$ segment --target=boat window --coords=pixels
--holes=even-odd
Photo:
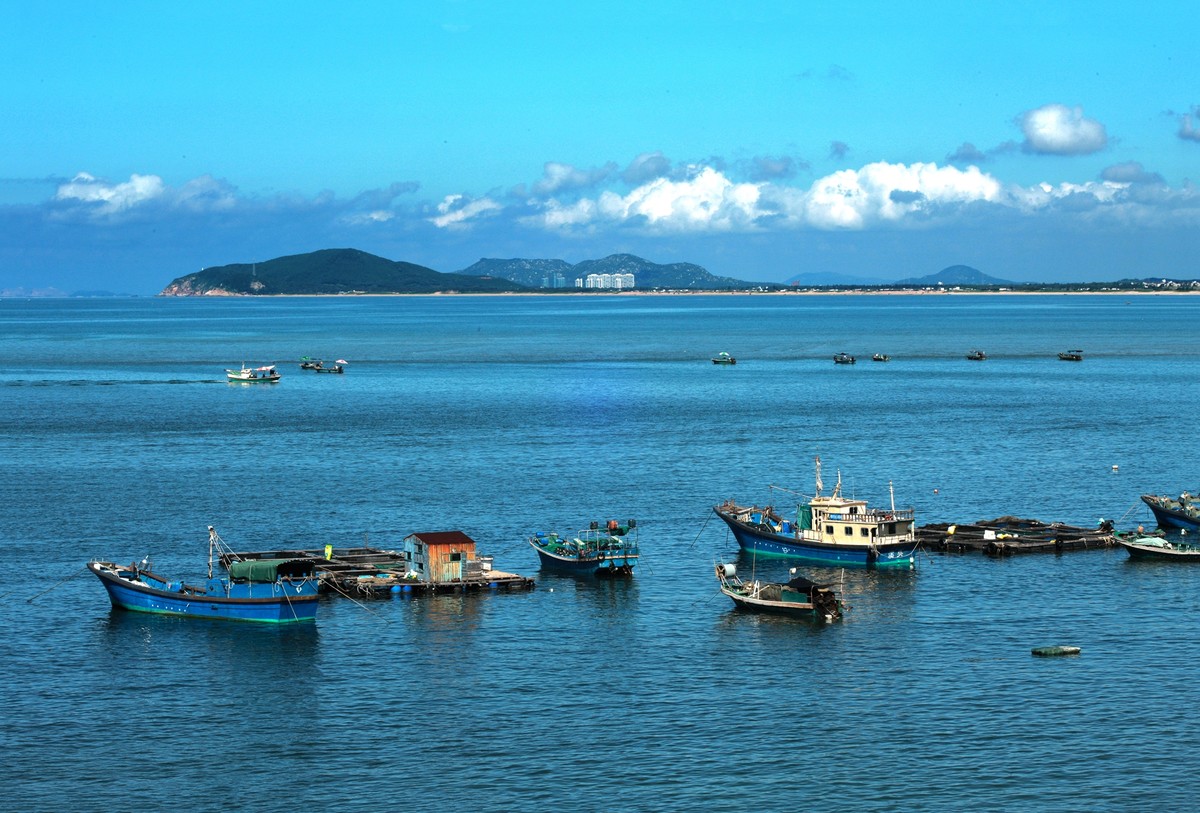
[[[889,535],[896,535],[896,523],[888,523],[887,530]]]
[[[849,511],[850,514],[856,514],[858,511],[857,506],[850,506]]]
[[[826,525],[826,534],[830,535],[834,534],[834,526],[830,525]]]
[[[861,530],[861,536],[866,537],[870,535],[870,530],[866,527],[862,527]]]
[[[844,534],[848,536],[852,536],[853,534],[853,528],[847,525],[844,529]]]

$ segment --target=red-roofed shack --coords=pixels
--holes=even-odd
[[[476,559],[476,542],[460,530],[449,531],[414,533],[404,538],[404,551],[411,572],[415,572],[419,580],[434,583],[445,583],[462,580],[466,563]]]

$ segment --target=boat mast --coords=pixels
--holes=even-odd
[[[821,461],[819,456],[815,456],[815,472],[816,470],[815,483],[816,497],[820,497],[823,487],[821,476]]]
[[[210,525],[208,526],[209,536],[209,552],[208,575],[209,580],[213,577],[213,554],[216,543],[216,533],[214,527]]]
[[[895,511],[894,492],[893,482],[889,479],[889,490],[891,510],[894,515]]]

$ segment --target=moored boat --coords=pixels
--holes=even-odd
[[[300,369],[315,369],[321,366],[322,362],[318,359],[314,359],[305,355],[300,361]]]
[[[230,562],[228,578],[213,577],[213,562],[221,543],[214,530],[210,525],[210,551],[208,577],[202,586],[189,584],[154,573],[148,560],[126,566],[95,560],[88,562],[87,567],[104,585],[114,608],[150,613],[264,623],[310,622],[315,620],[318,598],[318,580],[313,559],[281,559]]]
[[[986,360],[987,356],[985,352],[977,349],[969,352],[966,357],[967,360],[978,361]]]
[[[890,361],[890,355],[877,353],[872,355],[872,361],[879,362],[886,362]]]
[[[726,352],[720,352],[717,356],[712,358],[712,363],[718,365],[736,365],[736,359]]]
[[[244,366],[239,370],[226,369],[228,380],[232,382],[265,383],[277,382],[281,376],[274,365],[267,365],[254,368]]]
[[[834,355],[833,359],[836,364],[855,364],[856,360],[854,356],[843,352]]]
[[[1169,540],[1163,537],[1155,536],[1140,536],[1132,538],[1117,538],[1117,542],[1128,552],[1130,559],[1150,559],[1200,562],[1200,544],[1192,544]]]
[[[1071,350],[1058,353],[1058,359],[1065,361],[1074,361],[1078,362],[1083,360],[1083,354],[1082,350],[1075,349],[1077,350]]]
[[[594,521],[588,529],[579,531],[575,537],[562,536],[553,532],[538,532],[528,540],[539,556],[542,566],[554,570],[581,575],[614,576],[631,576],[638,561],[640,553],[636,520],[630,520],[623,525],[612,519],[603,527]]]
[[[343,374],[345,366],[348,362],[342,359],[338,359],[332,366],[326,367],[323,363],[318,361],[312,369],[318,373],[324,373]]]
[[[1185,491],[1176,499],[1166,495],[1143,494],[1141,498],[1151,510],[1159,527],[1165,529],[1178,529],[1190,531],[1200,530],[1200,498]]]
[[[743,610],[832,621],[842,616],[843,606],[837,595],[827,585],[820,585],[795,574],[795,567],[791,571],[792,578],[786,584],[756,581],[745,582],[737,574],[735,566],[729,563],[718,563],[715,569],[721,592],[730,598],[738,608]]]
[[[822,496],[821,465],[819,456],[816,460],[816,496],[797,504],[795,520],[786,520],[771,507],[743,507],[730,500],[713,508],[714,512],[728,525],[741,549],[761,555],[792,557],[816,564],[884,568],[914,568],[918,544],[914,526],[913,508],[870,509],[866,501],[842,497],[840,472],[832,495]]]

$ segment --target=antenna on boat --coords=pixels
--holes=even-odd
[[[213,577],[213,552],[216,542],[216,533],[214,527],[210,525],[208,526],[209,538],[209,552],[208,575],[209,580]]]
[[[893,513],[895,512],[894,491],[893,482],[889,479],[889,490],[891,509]]]
[[[837,476],[837,483],[836,483],[833,496],[836,497],[840,497],[840,494],[842,485],[842,481],[840,469],[838,469]]]
[[[815,481],[816,497],[820,497],[823,486],[821,475],[821,460],[819,456],[815,456],[815,464],[816,476]]]

